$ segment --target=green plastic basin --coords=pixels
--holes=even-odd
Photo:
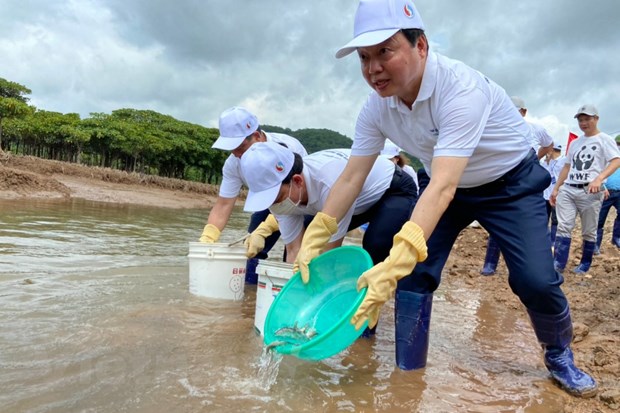
[[[344,246],[328,251],[313,259],[310,265],[310,280],[307,285],[302,282],[300,272],[296,273],[285,285],[281,292],[276,297],[269,310],[265,321],[264,334],[264,343],[280,353],[290,355],[309,360],[319,360],[335,355],[353,343],[363,332],[368,323],[358,330],[349,321],[363,300],[367,289],[357,292],[356,288],[357,280],[361,274],[373,266],[371,258],[364,249],[354,246]]]

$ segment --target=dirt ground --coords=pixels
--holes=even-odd
[[[577,365],[593,375],[599,383],[599,391],[596,397],[585,400],[566,396],[565,413],[596,413],[620,411],[620,250],[610,244],[611,225],[616,214],[612,211],[608,220],[601,255],[596,256],[589,273],[584,276],[576,276],[569,271],[579,263],[581,239],[578,227],[573,234],[573,244],[563,287],[571,305],[575,334],[573,348]],[[0,156],[0,199],[65,198],[73,198],[116,203],[127,203],[174,208],[211,208],[218,190],[215,186],[121,172],[103,168],[93,168],[61,162],[44,160],[37,158],[6,155]],[[469,227],[461,234],[446,266],[446,282],[457,279],[476,289],[484,291],[508,310],[523,311],[523,307],[509,288],[506,281],[507,270],[502,260],[495,276],[485,277],[479,275],[485,252],[487,235],[484,229]]]

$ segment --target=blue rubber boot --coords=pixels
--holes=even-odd
[[[500,251],[499,246],[495,240],[490,236],[488,240],[487,248],[486,252],[485,259],[482,270],[481,269],[480,274],[487,276],[494,275],[497,267],[500,255]]]
[[[573,336],[573,332],[569,306],[563,312],[557,315],[549,315],[537,313],[527,309],[536,335],[543,348],[545,364],[553,379],[567,392],[572,395],[585,398],[594,396],[597,391],[597,384],[593,378],[575,366],[572,352],[570,346]]]
[[[257,272],[256,274],[256,269],[259,261],[258,258],[251,258],[247,260],[246,264],[245,283],[248,284],[257,284],[258,276]]]
[[[550,235],[551,245],[554,245],[555,243],[556,236],[557,230],[557,224],[552,224],[550,228]]]
[[[583,244],[582,256],[580,264],[573,270],[574,273],[581,274],[587,273],[590,268],[592,262],[594,251],[596,247],[596,243],[592,241],[584,241]]]
[[[620,248],[620,218],[617,217],[614,222],[613,230],[612,235],[612,244],[617,247]]]
[[[570,250],[571,238],[558,236],[555,241],[554,248],[554,267],[557,272],[562,273],[566,266]]]
[[[604,232],[604,230],[603,228],[599,228],[597,231],[597,236],[596,243],[594,251],[594,255],[600,255],[600,247],[601,245]]]
[[[409,291],[405,291],[397,290],[395,298],[395,333],[396,363],[399,368],[403,370],[412,370],[426,367],[429,339],[429,329],[432,306],[432,294],[421,294]]]

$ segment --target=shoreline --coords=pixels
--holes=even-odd
[[[0,161],[0,200],[53,199],[82,199],[91,201],[139,205],[178,209],[195,208],[211,209],[217,197],[218,186],[144,175],[104,168],[93,167],[32,157],[6,155]]]

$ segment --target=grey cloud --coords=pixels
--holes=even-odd
[[[0,41],[0,76],[25,84],[33,90],[33,102],[42,108],[82,114],[131,107],[156,110],[188,121],[215,127],[220,111],[237,103],[252,106],[262,122],[295,128],[310,127],[329,127],[351,136],[357,113],[370,90],[363,80],[355,55],[337,61],[333,53],[351,38],[356,1],[319,0],[310,2],[279,0],[236,2],[225,0],[183,0],[175,2],[164,0],[57,0],[6,0],[0,3],[0,27],[8,29]],[[551,115],[578,132],[572,117],[576,108],[584,102],[596,103],[602,113],[601,130],[620,131],[620,120],[614,115],[620,111],[620,81],[617,76],[619,41],[613,21],[620,14],[617,0],[603,0],[587,3],[565,0],[507,2],[496,0],[417,0],[433,48],[450,57],[463,61],[501,84],[509,94],[523,96],[532,115],[539,117]]]

